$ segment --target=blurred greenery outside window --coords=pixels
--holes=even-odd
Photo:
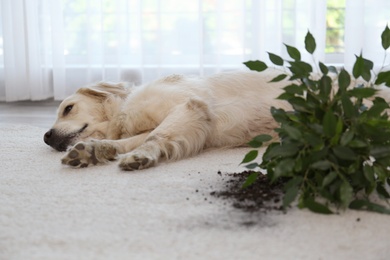
[[[345,0],[327,0],[327,16],[326,27],[327,25],[326,34],[326,48],[325,53],[344,53],[344,30],[345,8]]]

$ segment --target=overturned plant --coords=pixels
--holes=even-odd
[[[390,88],[390,71],[386,71],[385,63],[377,74],[373,71],[374,65],[372,61],[363,58],[362,53],[357,57],[351,74],[344,69],[337,70],[334,66],[326,66],[323,62],[318,63],[319,77],[313,77],[313,65],[301,60],[301,53],[294,47],[285,44],[290,58],[288,61],[273,53],[268,53],[272,64],[283,67],[285,71],[270,81],[275,82],[288,79],[289,83],[278,98],[291,104],[291,111],[271,107],[272,116],[281,126],[274,130],[279,134],[279,141],[270,144],[263,155],[261,163],[252,162],[258,157],[258,150],[255,149],[246,154],[242,162],[251,170],[258,168],[265,169],[272,183],[280,179],[285,179],[283,203],[284,209],[298,198],[298,206],[319,213],[334,213],[328,205],[332,204],[342,208],[361,209],[390,214],[390,209],[369,200],[369,195],[375,192],[384,200],[390,198],[387,187],[390,183],[390,123],[387,111],[389,104],[377,94],[378,90],[373,86],[384,85]],[[305,49],[312,55],[316,48],[316,41],[309,31],[305,38]],[[249,69],[261,72],[268,68],[263,61],[249,61],[244,63]],[[271,140],[271,136],[261,135],[254,138],[249,144],[252,148],[259,148],[266,142]],[[382,44],[385,54],[390,45],[390,31],[387,25],[382,34]],[[254,172],[247,179],[244,188],[254,182],[260,173]]]

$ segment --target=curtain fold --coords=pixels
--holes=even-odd
[[[52,72],[52,66],[43,58],[46,51],[45,46],[45,38],[42,34],[41,19],[43,18],[43,14],[41,10],[43,2],[16,0],[2,0],[0,6],[2,34],[0,36],[3,44],[2,57],[0,65],[0,69],[2,70],[0,82],[0,99],[8,101],[25,100],[41,100],[53,97]]]
[[[72,93],[81,86],[99,81],[128,81],[138,85],[172,73],[207,75],[226,70],[243,69],[242,62],[257,59],[268,60],[267,51],[287,57],[283,43],[295,46],[304,51],[304,37],[309,29],[317,40],[316,60],[324,60],[325,54],[326,18],[326,0],[228,0],[193,0],[189,1],[169,0],[0,0],[0,101],[37,100],[52,98],[60,100]],[[361,48],[376,62],[382,62],[383,54],[376,50],[381,31],[389,20],[386,16],[389,9],[388,0],[347,0],[346,23],[345,56],[344,63],[349,64],[354,58],[353,54],[359,53]],[[303,55],[303,59],[312,60],[308,55]]]

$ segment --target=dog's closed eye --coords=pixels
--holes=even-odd
[[[71,110],[72,110],[73,106],[74,105],[70,105],[66,106],[63,112],[63,116],[64,116],[68,115]]]

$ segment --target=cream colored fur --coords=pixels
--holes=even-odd
[[[62,163],[75,167],[83,167],[115,159],[120,155],[120,167],[125,170],[132,170],[146,168],[156,164],[162,159],[175,160],[197,154],[206,148],[242,146],[258,134],[270,134],[275,136],[273,129],[277,126],[270,113],[271,106],[288,108],[287,104],[275,98],[281,93],[280,86],[285,86],[286,82],[275,84],[268,83],[279,72],[271,71],[261,73],[246,71],[223,73],[204,78],[187,77],[176,75],[170,76],[140,87],[126,87],[120,84],[115,85],[104,83],[80,89],[61,103],[58,110],[58,117],[53,127],[45,136],[45,142],[59,150],[65,150],[67,146],[74,145],[62,159]]]

